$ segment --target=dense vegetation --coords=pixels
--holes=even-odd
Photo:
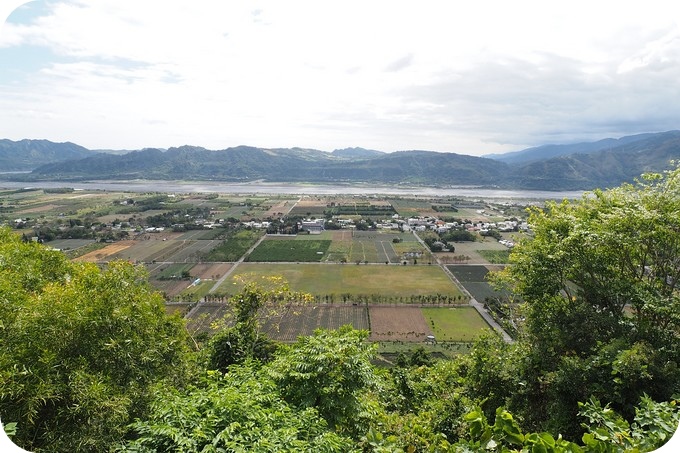
[[[650,451],[666,442],[680,421],[676,398],[680,391],[680,262],[680,167],[666,174],[647,176],[638,184],[595,193],[576,202],[552,203],[531,213],[534,236],[518,244],[509,258],[512,264],[497,279],[522,300],[524,323],[518,326],[518,340],[511,345],[492,335],[480,339],[470,353],[452,360],[432,361],[422,349],[389,370],[372,366],[376,346],[366,342],[367,332],[344,327],[335,331],[320,330],[289,345],[275,345],[260,333],[261,318],[276,318],[293,295],[285,285],[246,285],[233,299],[229,327],[211,338],[190,338],[178,318],[166,318],[159,295],[150,290],[143,269],[124,262],[111,262],[105,269],[67,261],[63,255],[35,243],[25,243],[7,228],[0,231],[0,416],[17,444],[33,451],[352,451],[361,452],[435,451],[446,452],[493,451],[599,452]]]

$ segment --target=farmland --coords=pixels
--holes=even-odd
[[[307,305],[293,307],[280,317],[270,319],[263,325],[263,331],[272,338],[279,341],[290,342],[295,341],[298,336],[311,335],[317,328],[335,329],[348,324],[357,329],[369,330],[368,311],[367,306],[345,305]]]
[[[426,322],[420,307],[405,307],[375,306],[370,308],[371,324],[371,335],[370,339],[373,341],[395,341],[397,340],[415,342],[423,342],[428,335],[432,335],[432,331]]]
[[[190,332],[210,332],[210,325],[228,313],[227,297],[240,289],[243,280],[280,275],[293,290],[311,294],[313,304],[292,308],[285,316],[267,322],[265,329],[275,340],[290,341],[319,327],[334,328],[347,324],[371,331],[371,340],[379,342],[383,350],[421,343],[427,335],[435,335],[440,344],[427,346],[433,350],[441,347],[441,342],[469,342],[488,328],[473,309],[463,308],[448,311],[446,307],[465,305],[469,299],[438,263],[442,263],[478,302],[497,294],[484,278],[493,263],[507,263],[508,248],[488,237],[472,242],[455,243],[455,255],[449,252],[432,253],[409,228],[396,227],[411,215],[432,221],[437,217],[480,219],[503,218],[486,203],[460,203],[458,199],[429,197],[295,196],[220,194],[173,194],[59,190],[52,192],[30,189],[0,192],[0,222],[11,223],[19,233],[39,239],[79,260],[100,263],[121,259],[146,266],[150,282],[168,301],[168,312],[186,315]],[[297,230],[303,218],[325,218],[328,228],[316,235]],[[430,230],[420,234],[437,235]]]
[[[487,298],[491,298],[505,295],[505,293],[496,290],[490,285],[486,279],[489,269],[487,266],[475,265],[448,265],[447,267],[471,295],[479,302],[484,302]]]
[[[231,234],[226,241],[217,246],[204,256],[204,261],[212,261],[233,262],[239,260],[247,250],[257,242],[261,236],[261,233],[250,230],[241,230]]]
[[[321,261],[328,250],[331,240],[303,240],[299,241],[293,240],[275,240],[269,239],[261,242],[246,259],[246,261],[273,262],[316,262]]]
[[[230,293],[238,290],[237,281],[239,276],[246,279],[256,276],[282,276],[289,284],[291,289],[323,297],[329,296],[335,302],[358,297],[400,303],[424,301],[426,297],[439,295],[452,301],[463,294],[438,266],[419,265],[415,266],[359,265],[353,264],[276,264],[244,263],[239,266],[231,277],[220,288],[220,292]]]
[[[435,336],[438,341],[446,341],[471,342],[485,332],[491,332],[489,327],[474,308],[465,306],[466,307],[446,308],[423,308],[422,311]]]

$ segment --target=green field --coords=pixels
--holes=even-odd
[[[177,263],[175,264],[171,264],[166,267],[161,268],[160,272],[159,272],[153,277],[159,280],[172,279],[182,279],[182,274],[184,271],[188,271],[196,264],[192,263]]]
[[[223,243],[215,248],[205,256],[204,261],[211,262],[231,262],[238,261],[248,249],[254,245],[263,233],[250,230],[241,230],[231,234]]]
[[[247,258],[246,261],[257,262],[320,262],[325,256],[332,241],[328,240],[264,240],[258,246]]]
[[[510,250],[478,250],[478,253],[491,264],[504,264],[509,263]]]
[[[384,298],[390,298],[391,302],[408,302],[411,296],[423,296],[441,294],[452,298],[462,294],[458,289],[438,266],[421,266],[334,264],[271,264],[243,263],[237,268],[232,277],[226,281],[218,292],[233,293],[238,290],[238,285],[234,285],[238,276],[250,277],[254,280],[261,276],[282,276],[289,284],[291,289],[321,296],[334,294],[334,301],[339,302],[343,294],[354,296],[380,295]]]
[[[214,283],[213,281],[202,281],[196,285],[188,286],[180,295],[180,299],[186,301],[188,300],[193,301],[197,301],[204,297],[204,296],[208,294]]]
[[[455,308],[423,308],[422,311],[428,323],[431,327],[437,340],[442,341],[472,342],[484,333],[491,332],[491,329],[479,314],[473,307],[457,307]]]

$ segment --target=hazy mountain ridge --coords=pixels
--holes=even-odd
[[[522,164],[573,154],[587,154],[614,148],[638,141],[642,141],[655,135],[654,133],[648,133],[622,137],[617,139],[612,138],[608,138],[592,142],[583,142],[572,144],[550,144],[502,154],[492,154],[483,156],[511,164]]]
[[[551,145],[524,150],[509,157],[509,161],[451,153],[424,151],[401,151],[388,153],[360,148],[347,148],[331,152],[301,148],[280,148],[268,149],[242,145],[220,150],[210,150],[200,147],[186,145],[165,150],[149,148],[120,155],[94,152],[70,143],[58,144],[42,140],[0,141],[0,157],[9,161],[6,169],[26,168],[26,162],[45,163],[28,174],[10,176],[14,181],[61,180],[133,179],[243,181],[264,180],[274,182],[365,182],[379,184],[400,184],[440,186],[490,186],[509,189],[562,190],[586,190],[610,187],[631,181],[645,171],[661,171],[669,167],[670,159],[680,160],[680,130],[660,133],[645,134],[572,145]],[[537,159],[537,151],[546,149],[550,157]],[[565,150],[578,151],[561,155]]]
[[[370,159],[383,156],[385,153],[380,151],[367,149],[359,147],[351,147],[353,148],[336,149],[331,153],[332,155],[340,158],[349,159]]]
[[[668,168],[670,160],[680,160],[680,131],[670,131],[665,133],[651,134],[644,138],[631,141],[619,146],[588,153],[577,153],[528,163],[513,169],[513,183],[518,187],[527,189],[562,190],[574,190],[613,187],[625,182],[631,182],[642,173],[660,171]]]
[[[30,140],[26,139],[18,141],[14,141],[3,138],[0,142],[0,171],[29,171],[35,169],[37,164],[39,164],[85,158],[96,153],[83,147],[70,142],[60,143],[56,143],[46,140]]]

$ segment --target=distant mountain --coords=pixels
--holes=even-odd
[[[631,182],[645,172],[656,172],[668,169],[670,160],[680,160],[680,130],[656,134],[646,134],[642,139],[629,141],[623,140],[624,144],[588,153],[576,153],[543,160],[538,160],[513,168],[512,175],[505,183],[510,186],[525,189],[558,190],[575,190],[613,187],[625,182]]]
[[[59,162],[81,159],[93,155],[94,152],[75,144],[69,142],[63,143],[56,143],[46,140],[30,140],[26,139],[18,141],[14,141],[3,138],[0,142],[0,172],[19,171],[26,171],[33,170],[38,165],[46,163]]]
[[[574,145],[551,145],[524,150],[505,160],[429,151],[403,151],[388,153],[360,148],[339,149],[331,153],[307,148],[283,148],[269,149],[246,146],[238,146],[220,150],[213,150],[187,145],[164,150],[151,148],[122,154],[96,153],[71,143],[52,143],[44,140],[0,141],[0,171],[33,170],[26,174],[0,175],[0,178],[25,181],[51,180],[66,181],[109,179],[208,180],[232,182],[256,181],[287,182],[403,184],[429,186],[483,186],[507,189],[558,190],[587,190],[610,187],[632,181],[642,173],[667,169],[671,160],[680,160],[680,130],[661,133],[645,134]]]
[[[586,154],[608,149],[612,149],[627,144],[653,137],[654,135],[666,134],[666,132],[662,133],[648,133],[622,137],[618,139],[610,138],[605,139],[594,142],[585,142],[573,144],[555,144],[538,146],[518,151],[501,154],[492,154],[483,156],[511,164],[523,164],[577,153]]]
[[[478,157],[426,151],[405,151],[393,153],[380,153],[379,157],[353,159],[337,157],[331,153],[305,149],[266,149],[244,146],[212,151],[197,147],[183,146],[178,148],[171,148],[165,152],[155,149],[132,152],[121,156],[102,154],[64,165],[57,163],[44,165],[34,170],[28,179],[53,179],[72,180],[95,179],[150,179],[246,181],[262,179],[270,181],[353,182],[429,184],[484,185],[497,181],[506,170],[506,164]]]
[[[370,159],[383,156],[386,153],[379,151],[366,149],[358,147],[352,147],[354,148],[335,149],[331,154],[336,157],[340,158],[349,159]]]

